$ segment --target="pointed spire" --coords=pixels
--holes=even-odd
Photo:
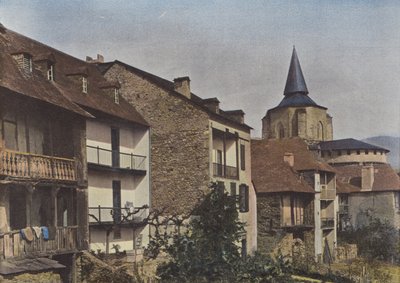
[[[305,95],[309,94],[308,93],[307,87],[304,78],[296,52],[295,46],[293,46],[293,51],[287,79],[286,84],[284,91],[285,96],[296,93],[301,93]]]

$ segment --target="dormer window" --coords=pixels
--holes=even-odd
[[[23,59],[23,67],[27,72],[31,73],[32,71],[32,57],[28,54],[24,54]]]
[[[33,68],[32,63],[32,57],[29,53],[23,52],[17,52],[12,54],[13,58],[16,60],[19,67],[22,70],[27,74],[32,73]]]
[[[47,73],[47,77],[49,81],[54,81],[54,66],[53,64],[49,64],[48,66]]]
[[[88,82],[86,77],[82,77],[82,91],[83,93],[87,93],[88,89]]]
[[[117,104],[119,104],[119,90],[120,89],[116,88],[114,90],[114,102]]]

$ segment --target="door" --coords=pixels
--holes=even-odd
[[[111,140],[112,158],[112,167],[119,167],[120,165],[120,154],[119,150],[120,144],[120,138],[119,129],[117,128],[111,128]]]
[[[112,184],[113,192],[113,219],[114,223],[119,223],[121,220],[121,181],[113,180]]]

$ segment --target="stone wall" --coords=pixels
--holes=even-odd
[[[333,135],[332,118],[328,115],[326,110],[318,107],[283,107],[268,111],[266,116],[262,120],[263,125],[262,134],[263,138],[279,138],[279,132],[278,127],[282,126],[284,130],[284,137],[288,138],[297,136],[307,140],[316,141],[324,140],[328,141],[333,139]],[[319,134],[319,123],[321,123],[323,128],[323,135],[318,136]]]
[[[158,209],[165,209],[165,213],[184,213],[189,212],[202,196],[210,180],[209,153],[209,125],[208,114],[184,97],[179,97],[179,94],[171,93],[145,79],[129,71],[125,67],[115,64],[105,75],[107,79],[118,80],[121,85],[120,93],[147,121],[151,127],[151,207]]]
[[[281,228],[281,211],[280,194],[258,194],[257,199],[257,228],[258,236],[257,241],[258,251],[262,253],[270,253],[274,255],[278,254],[279,252],[287,256],[293,256],[294,254],[303,258],[313,258],[315,253],[314,244],[314,230],[311,228],[303,228],[299,227],[290,231]],[[314,220],[313,203],[310,197],[304,196],[305,208],[304,210],[306,225],[313,225]]]

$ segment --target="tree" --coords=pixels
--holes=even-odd
[[[236,197],[229,196],[216,184],[211,184],[211,191],[189,216],[171,216],[160,221],[160,217],[155,217],[152,223],[155,229],[154,235],[151,239],[147,252],[154,258],[161,252],[165,252],[169,257],[168,261],[158,267],[157,274],[163,282],[248,282],[249,278],[254,282],[290,282],[287,262],[283,260],[277,263],[267,256],[257,255],[253,257],[242,257],[238,244],[244,235],[245,231],[244,226],[238,219],[238,213],[236,205]],[[171,224],[176,227],[171,230]]]

